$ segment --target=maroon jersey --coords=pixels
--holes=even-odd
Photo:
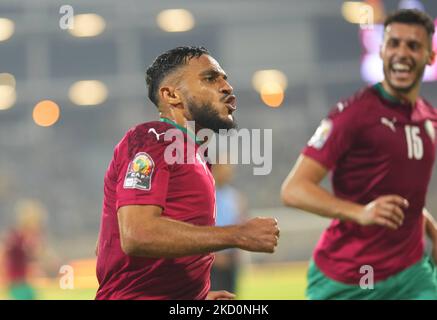
[[[432,171],[436,149],[435,128],[437,124],[437,112],[431,105],[422,99],[418,99],[415,106],[403,104],[387,94],[383,89],[381,83],[363,90],[348,100],[339,103],[322,123],[302,153],[317,161],[332,172],[332,183],[334,193],[337,197],[365,205],[383,195],[396,194],[407,199],[410,205],[408,209],[404,210],[405,218],[402,226],[397,231],[379,226],[362,226],[352,222],[335,219],[321,237],[314,253],[315,263],[326,275],[335,280],[351,284],[358,284],[361,277],[360,268],[365,265],[373,267],[375,281],[382,280],[418,262],[424,254],[424,232],[422,211],[425,206],[426,194]]]
[[[5,259],[7,280],[13,283],[26,281],[27,276],[28,272],[31,255],[29,251],[29,247],[23,233],[22,233],[17,230],[12,230],[7,237],[5,243]]]
[[[166,148],[174,142],[165,140],[165,133],[170,129],[180,130],[166,120],[160,122],[156,121],[142,124],[130,130],[116,147],[113,158],[107,170],[104,181],[104,197],[97,262],[97,276],[99,283],[96,299],[205,299],[210,287],[210,270],[213,260],[213,254],[196,255],[177,258],[152,258],[128,256],[121,250],[117,211],[120,207],[130,205],[156,205],[162,207],[162,216],[200,226],[210,226],[215,224],[215,200],[214,181],[209,167],[197,151],[198,147],[185,132],[179,132],[183,137],[185,163],[177,163],[169,164],[166,157]],[[186,150],[189,143],[195,150],[194,155]]]

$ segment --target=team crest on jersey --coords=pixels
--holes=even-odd
[[[332,128],[332,121],[328,119],[323,119],[320,124],[316,131],[309,141],[307,145],[316,149],[320,149],[323,147],[327,140],[331,132]]]
[[[134,158],[129,165],[127,171],[124,182],[124,188],[129,189],[151,190],[151,181],[155,165],[152,158],[145,152],[141,152],[136,154]]]
[[[430,137],[432,141],[435,141],[435,135],[436,135],[434,126],[432,121],[430,120],[426,120],[424,125],[427,133]]]

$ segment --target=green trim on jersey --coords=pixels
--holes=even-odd
[[[324,275],[311,259],[308,272],[308,283],[306,295],[310,300],[437,300],[437,270],[436,266],[430,257],[424,257],[421,261],[385,280],[374,283],[373,289],[363,289],[358,285],[350,285],[333,280]]]
[[[385,99],[395,103],[399,103],[400,101],[399,99],[393,96],[388,92],[385,90],[381,82],[380,82],[376,84],[375,83],[374,87],[383,98],[385,98]]]
[[[196,135],[192,132],[187,129],[188,128],[183,127],[175,122],[167,118],[160,118],[160,121],[163,122],[167,123],[172,125],[186,134],[192,138],[196,143],[196,144],[200,144],[199,145],[203,143],[203,141],[197,139]]]

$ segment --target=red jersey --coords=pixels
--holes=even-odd
[[[362,275],[359,269],[366,264],[374,268],[374,281],[386,279],[419,261],[424,253],[424,241],[423,212],[428,185],[431,177],[436,148],[435,129],[437,125],[437,112],[431,105],[422,99],[418,99],[415,106],[403,104],[384,92],[381,83],[363,90],[348,100],[338,103],[336,107],[322,123],[302,153],[317,161],[332,172],[332,183],[335,196],[364,205],[383,195],[396,194],[408,200],[409,206],[404,212],[405,218],[402,226],[397,231],[380,226],[364,226],[348,221],[333,220],[328,229],[324,231],[314,253],[314,260],[318,267],[330,278],[344,283],[358,284]]]
[[[162,207],[162,216],[200,226],[211,226],[215,224],[215,199],[214,182],[209,166],[197,151],[198,147],[185,132],[180,132],[183,137],[182,143],[186,152],[188,143],[194,146],[196,152],[192,156],[187,151],[185,155],[185,163],[168,164],[165,158],[167,148],[173,141],[165,141],[165,133],[170,129],[183,129],[165,118],[160,122],[156,121],[142,124],[130,130],[116,147],[113,158],[107,170],[104,181],[104,195],[97,264],[97,276],[99,283],[96,299],[205,299],[210,287],[210,270],[214,258],[212,254],[195,255],[177,258],[152,258],[128,256],[121,250],[117,211],[120,207],[130,205],[156,205]]]
[[[29,269],[29,263],[31,259],[31,255],[30,248],[23,233],[22,233],[17,230],[12,230],[9,234],[6,240],[5,245],[5,258],[6,270],[8,281],[13,283],[26,281]]]

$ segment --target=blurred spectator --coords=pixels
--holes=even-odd
[[[32,286],[30,280],[32,273],[32,263],[38,260],[42,252],[42,227],[45,216],[45,210],[39,202],[34,200],[23,200],[16,205],[17,222],[15,226],[8,231],[3,242],[2,254],[3,256],[1,260],[3,264],[4,274],[10,299],[27,300],[31,300],[36,298],[36,291]]]
[[[245,214],[245,200],[239,192],[230,184],[233,179],[234,171],[233,166],[226,164],[218,164],[211,167],[215,181],[216,193],[216,204],[217,208],[216,217],[216,226],[232,225],[240,223]],[[236,292],[237,277],[239,262],[238,250],[234,249],[220,251],[215,253],[215,260],[211,272],[211,290],[225,290],[232,292]]]

